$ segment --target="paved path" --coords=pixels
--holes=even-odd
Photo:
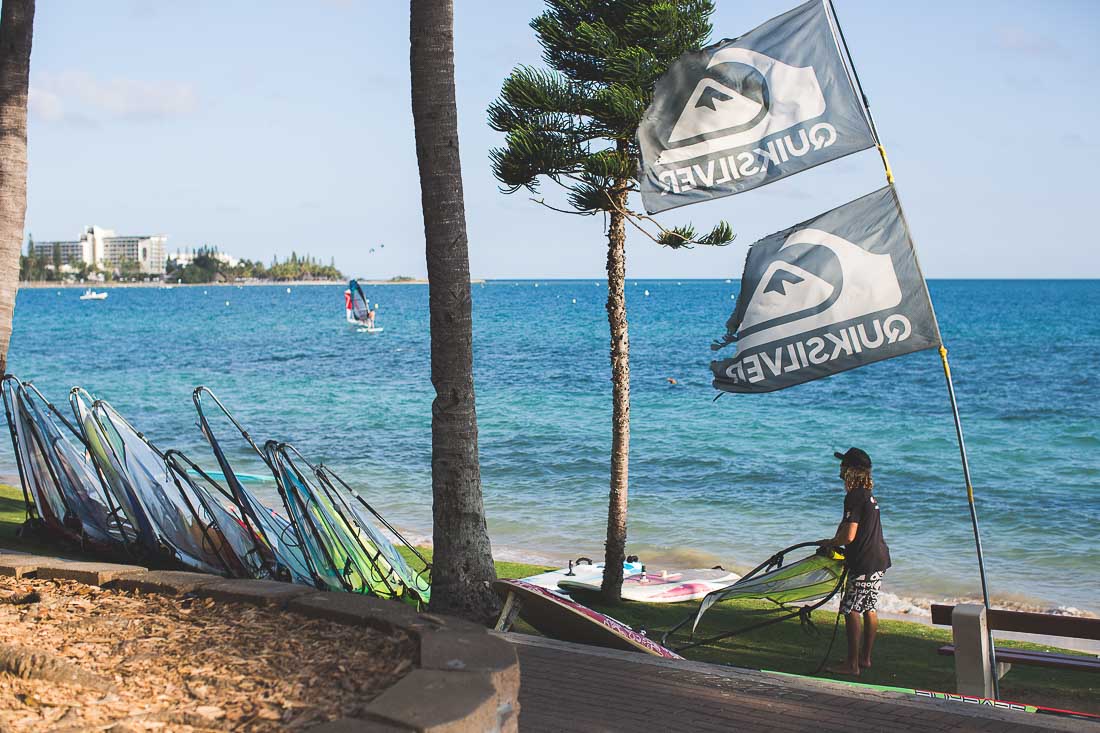
[[[516,646],[521,665],[520,724],[521,733],[541,733],[547,731],[637,732],[644,731],[687,731],[703,733],[756,730],[823,733],[847,731],[1028,731],[1051,730],[1100,732],[1100,723],[999,709],[958,702],[936,701],[894,692],[864,690],[840,683],[793,677],[692,662],[671,662],[640,654],[600,649],[516,634],[502,634]]]

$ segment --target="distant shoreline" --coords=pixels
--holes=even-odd
[[[125,282],[83,283],[40,281],[20,281],[19,289],[91,289],[95,290],[117,288],[163,288],[168,289],[180,287],[252,287],[263,286],[286,287],[347,285],[347,280],[307,280],[303,281],[257,281],[194,283],[166,283],[144,282],[137,283]],[[361,284],[373,286],[386,285],[428,285],[428,279],[411,279],[409,280],[358,280]],[[485,280],[471,280],[471,284],[483,284]]]

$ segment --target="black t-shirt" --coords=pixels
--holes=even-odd
[[[883,538],[878,504],[871,491],[860,489],[853,489],[845,495],[843,522],[856,522],[858,526],[854,540],[845,547],[846,560],[849,577],[853,577],[886,570],[891,566],[889,549]]]

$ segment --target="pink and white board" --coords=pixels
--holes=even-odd
[[[683,659],[679,655],[618,621],[545,588],[521,580],[505,579],[494,582],[494,588],[509,606],[518,599],[520,606],[519,615],[534,628],[547,636],[560,640],[630,651],[638,651],[669,659]]]
[[[716,590],[724,588],[737,581],[740,576],[722,569],[688,569],[690,570],[637,573],[624,577],[621,596],[627,600],[649,603],[670,603],[697,600]],[[593,580],[586,578],[564,578],[558,581],[559,587],[567,591],[599,592],[599,579]]]

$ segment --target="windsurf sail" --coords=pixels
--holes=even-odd
[[[196,485],[109,404],[102,400],[93,400],[90,405],[74,389],[74,403],[92,458],[116,496],[125,496],[134,515],[143,516],[153,538],[153,548],[191,570],[229,576],[242,576],[243,562],[236,556]]]
[[[353,279],[349,283],[350,300],[346,304],[348,307],[348,318],[349,322],[355,322],[366,323],[369,319],[370,308],[369,307],[369,302],[357,280]]]
[[[286,501],[268,458],[252,439],[250,435],[212,391],[200,385],[193,392],[192,399],[199,418],[199,427],[213,452],[228,491],[246,528],[259,546],[267,549],[263,556],[267,563],[264,574],[268,577],[324,588],[325,584],[318,582],[318,576],[305,553],[302,538],[297,526],[262,501],[244,486],[251,474],[241,474],[231,463],[222,442],[227,431],[221,429],[222,439],[217,438],[213,426],[217,414],[221,415],[222,428],[227,422],[231,433],[235,433],[242,443],[240,453],[257,457],[270,472],[285,507]],[[203,396],[214,405],[217,412],[208,414],[204,409]]]
[[[314,469],[315,474],[332,498],[352,519],[358,528],[382,555],[402,583],[425,605],[429,602],[431,565],[421,552],[367,502],[365,498],[328,467],[321,464]],[[401,553],[388,538],[385,533],[376,526],[372,518],[384,527],[385,531],[396,538],[420,562],[421,570],[414,572]]]
[[[113,499],[135,533],[134,542],[143,554],[153,556],[161,552],[162,548],[156,531],[133,488],[119,472],[118,466],[110,460],[109,455],[116,450],[122,451],[122,445],[109,443],[111,437],[98,428],[91,407],[96,399],[80,387],[74,387],[69,393],[69,402],[89,460],[93,463],[107,492]]]
[[[280,483],[287,502],[287,511],[300,530],[304,543],[321,577],[335,590],[369,594],[388,599],[401,599],[416,605],[428,599],[428,583],[418,584],[415,576],[393,546],[372,524],[362,512],[358,512],[331,480],[332,472],[324,472],[310,462],[290,444],[269,441],[265,446],[265,451]]]
[[[38,451],[31,424],[19,407],[19,382],[10,375],[2,383],[3,402],[26,504],[28,523],[67,538],[73,538],[72,530],[64,521],[69,514],[69,508],[63,495],[53,482],[46,462]]]
[[[667,642],[678,630],[690,623],[692,639],[705,613],[716,604],[722,601],[737,599],[767,600],[786,611],[784,615],[742,628],[676,647],[677,651],[711,643],[731,636],[797,616],[809,624],[809,614],[832,598],[843,586],[845,575],[844,556],[837,549],[821,546],[815,542],[797,544],[780,551],[727,587],[711,592],[704,597],[695,613],[687,617],[663,636],[663,642]],[[811,547],[815,548],[814,552],[788,564],[784,563],[789,553]],[[795,603],[809,604],[792,608]]]
[[[173,448],[164,453],[164,459],[172,466],[171,476],[184,495],[193,494],[206,515],[210,517],[225,543],[217,548],[225,563],[235,576],[250,578],[270,578],[269,570],[273,561],[271,550],[250,528],[243,518],[230,492],[217,482],[214,476],[206,472],[183,453]]]
[[[22,383],[9,374],[2,382],[3,401],[31,521],[52,533],[92,550],[124,550],[133,537],[133,532],[108,493],[88,455],[79,433],[30,383]]]

